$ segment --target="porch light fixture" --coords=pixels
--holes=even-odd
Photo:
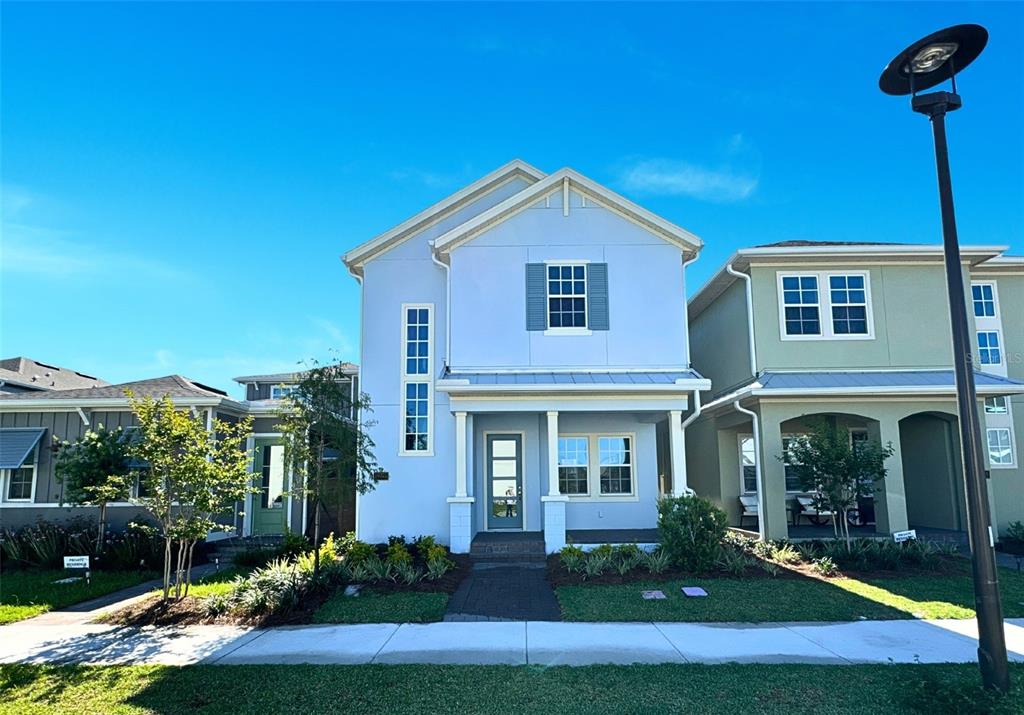
[[[910,45],[891,61],[879,79],[880,90],[891,95],[912,95],[911,106],[913,111],[927,115],[932,123],[942,223],[946,279],[952,332],[954,364],[973,577],[979,636],[978,659],[984,686],[1005,692],[1009,689],[1009,673],[987,492],[986,475],[973,366],[972,352],[954,210],[945,127],[945,115],[962,107],[961,99],[956,90],[956,75],[979,56],[988,41],[988,31],[980,25],[964,24],[940,30]],[[917,94],[947,81],[951,81],[951,90]]]

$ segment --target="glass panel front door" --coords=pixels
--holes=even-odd
[[[284,534],[286,521],[285,509],[286,499],[285,491],[288,487],[284,467],[284,446],[267,441],[257,440],[254,458],[255,485],[260,489],[253,496],[252,510],[253,526],[253,533],[259,535],[264,534],[271,535]]]
[[[487,436],[487,448],[486,452],[487,468],[488,501],[489,507],[487,525],[489,529],[522,529],[522,439],[520,435],[502,435],[492,434]]]

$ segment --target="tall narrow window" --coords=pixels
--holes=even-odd
[[[1007,428],[989,428],[987,431],[987,437],[989,452],[990,464],[993,466],[1011,466],[1014,464],[1011,438],[1011,431]]]
[[[994,286],[990,283],[974,283],[972,286],[972,294],[974,314],[977,317],[995,317],[996,313],[995,305]]]
[[[403,348],[402,395],[403,429],[401,451],[408,454],[426,454],[430,452],[431,403],[432,381],[431,329],[432,307],[428,305],[403,306]]]
[[[816,276],[784,276],[782,280],[784,309],[785,331],[787,335],[819,335],[821,331],[819,299],[818,282]]]
[[[744,435],[740,437],[740,465],[742,484],[744,493],[757,493],[757,487],[756,452],[753,437],[749,435]]]
[[[785,488],[786,492],[801,492],[801,484],[797,468],[799,464],[792,455],[791,449],[798,437],[783,437],[782,442],[785,482]]]
[[[589,437],[560,437],[558,443],[558,463],[559,489],[562,494],[569,495],[585,495],[589,493],[588,480],[589,450]]]
[[[977,333],[980,361],[982,365],[998,365],[1002,363],[999,335],[997,331],[980,331]]]
[[[600,476],[600,493],[604,495],[616,495],[629,494],[633,493],[632,480],[632,459],[631,438],[623,436],[598,437],[599,466]]]
[[[582,265],[551,265],[547,266],[548,280],[548,328],[587,328],[586,294],[586,266]]]
[[[868,334],[867,319],[867,304],[864,275],[833,275],[829,277],[833,332],[837,335],[864,335]]]

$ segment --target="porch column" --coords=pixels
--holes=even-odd
[[[760,446],[761,453],[756,456],[760,461],[761,477],[765,493],[760,495],[762,514],[765,520],[764,531],[766,539],[788,539],[789,505],[785,487],[785,472],[783,463],[779,457],[783,454],[782,443],[781,426],[784,416],[770,407],[762,404],[759,408]]]
[[[672,410],[668,412],[669,418],[668,425],[672,479],[672,496],[678,497],[691,492],[687,483],[685,455],[685,436],[682,426],[682,410]]]
[[[876,424],[869,424],[869,438],[877,440],[883,447],[890,443],[894,450],[893,456],[886,460],[887,476],[876,486],[875,505],[876,531],[885,534],[909,529],[901,449],[899,422],[895,417],[885,416],[880,418]]]
[[[467,494],[467,412],[455,412],[455,449],[456,463],[455,496],[448,498],[450,513],[450,530],[449,547],[453,553],[469,553],[472,536],[471,510],[474,499]]]
[[[558,471],[558,411],[550,411],[546,413],[547,423],[547,448],[548,494],[540,498],[543,504],[545,546],[547,553],[553,553],[562,549],[566,544],[566,524],[565,511],[568,497],[560,494]]]

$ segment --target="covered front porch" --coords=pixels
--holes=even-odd
[[[455,553],[469,552],[478,534],[541,533],[547,554],[563,548],[572,534],[598,530],[651,530],[656,526],[658,496],[687,490],[683,422],[689,407],[689,393],[708,382],[691,373],[621,373],[554,373],[452,374],[438,382],[438,389],[448,393],[455,424],[455,457],[454,494],[448,498],[450,513],[450,546]]]

